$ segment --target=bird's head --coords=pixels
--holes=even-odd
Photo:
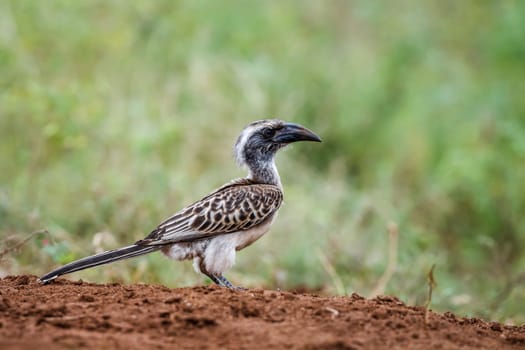
[[[261,120],[253,122],[246,126],[238,137],[234,147],[235,157],[239,165],[245,165],[252,166],[273,163],[273,159],[277,151],[282,148],[291,143],[299,141],[310,141],[321,142],[320,137],[308,129],[300,125],[275,119],[269,120]]]

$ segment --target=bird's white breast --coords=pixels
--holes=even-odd
[[[251,244],[264,235],[268,231],[276,216],[274,215],[270,218],[267,221],[248,230],[231,233],[218,236],[211,239],[203,254],[205,267],[210,272],[219,275],[233,266],[235,262],[235,255],[236,251],[244,248]]]

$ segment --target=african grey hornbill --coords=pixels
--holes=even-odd
[[[222,274],[234,264],[236,251],[247,247],[268,231],[275,218],[283,199],[282,185],[274,160],[277,151],[290,143],[300,141],[322,141],[317,135],[303,126],[274,119],[255,121],[245,127],[235,143],[234,149],[235,157],[239,165],[248,167],[249,174],[246,178],[234,180],[211,193],[199,201],[182,209],[164,221],[147,236],[132,245],[87,257],[67,264],[48,273],[40,278],[41,282],[46,283],[61,275],[123,259],[129,258],[160,250],[167,256],[176,260],[193,259],[195,270],[206,275],[216,284],[230,288],[235,288]]]

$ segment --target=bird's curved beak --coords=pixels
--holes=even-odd
[[[286,123],[283,128],[277,131],[273,139],[276,142],[286,144],[299,141],[308,141],[321,142],[320,137],[310,130],[298,124],[292,123]]]

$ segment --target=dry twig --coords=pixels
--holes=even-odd
[[[425,324],[428,325],[429,323],[429,308],[431,304],[432,298],[433,289],[437,286],[437,283],[435,282],[434,275],[435,264],[433,264],[427,275],[428,291],[427,297],[427,301],[425,303]]]
[[[27,235],[27,237],[16,243],[11,246],[7,246],[0,250],[0,261],[8,254],[13,253],[11,252],[17,251],[25,244],[36,236],[42,234],[47,234],[49,233],[47,229],[43,229],[31,233]],[[8,239],[5,239],[4,241],[4,242]]]
[[[346,294],[346,290],[342,281],[340,277],[337,273],[335,269],[326,256],[321,250],[317,249],[316,252],[321,263],[326,272],[328,273],[332,280],[335,286],[336,290],[339,295],[344,295]]]
[[[387,266],[383,274],[378,281],[370,296],[371,297],[377,296],[385,293],[386,286],[392,277],[395,272],[397,268],[398,244],[399,232],[397,224],[393,222],[388,224],[387,229],[389,241],[388,258]]]
[[[494,314],[504,303],[512,293],[515,288],[525,283],[525,272],[521,272],[523,273],[518,274],[512,278],[508,278],[508,279],[504,286],[498,294],[490,305],[488,309],[489,309],[491,314]]]

